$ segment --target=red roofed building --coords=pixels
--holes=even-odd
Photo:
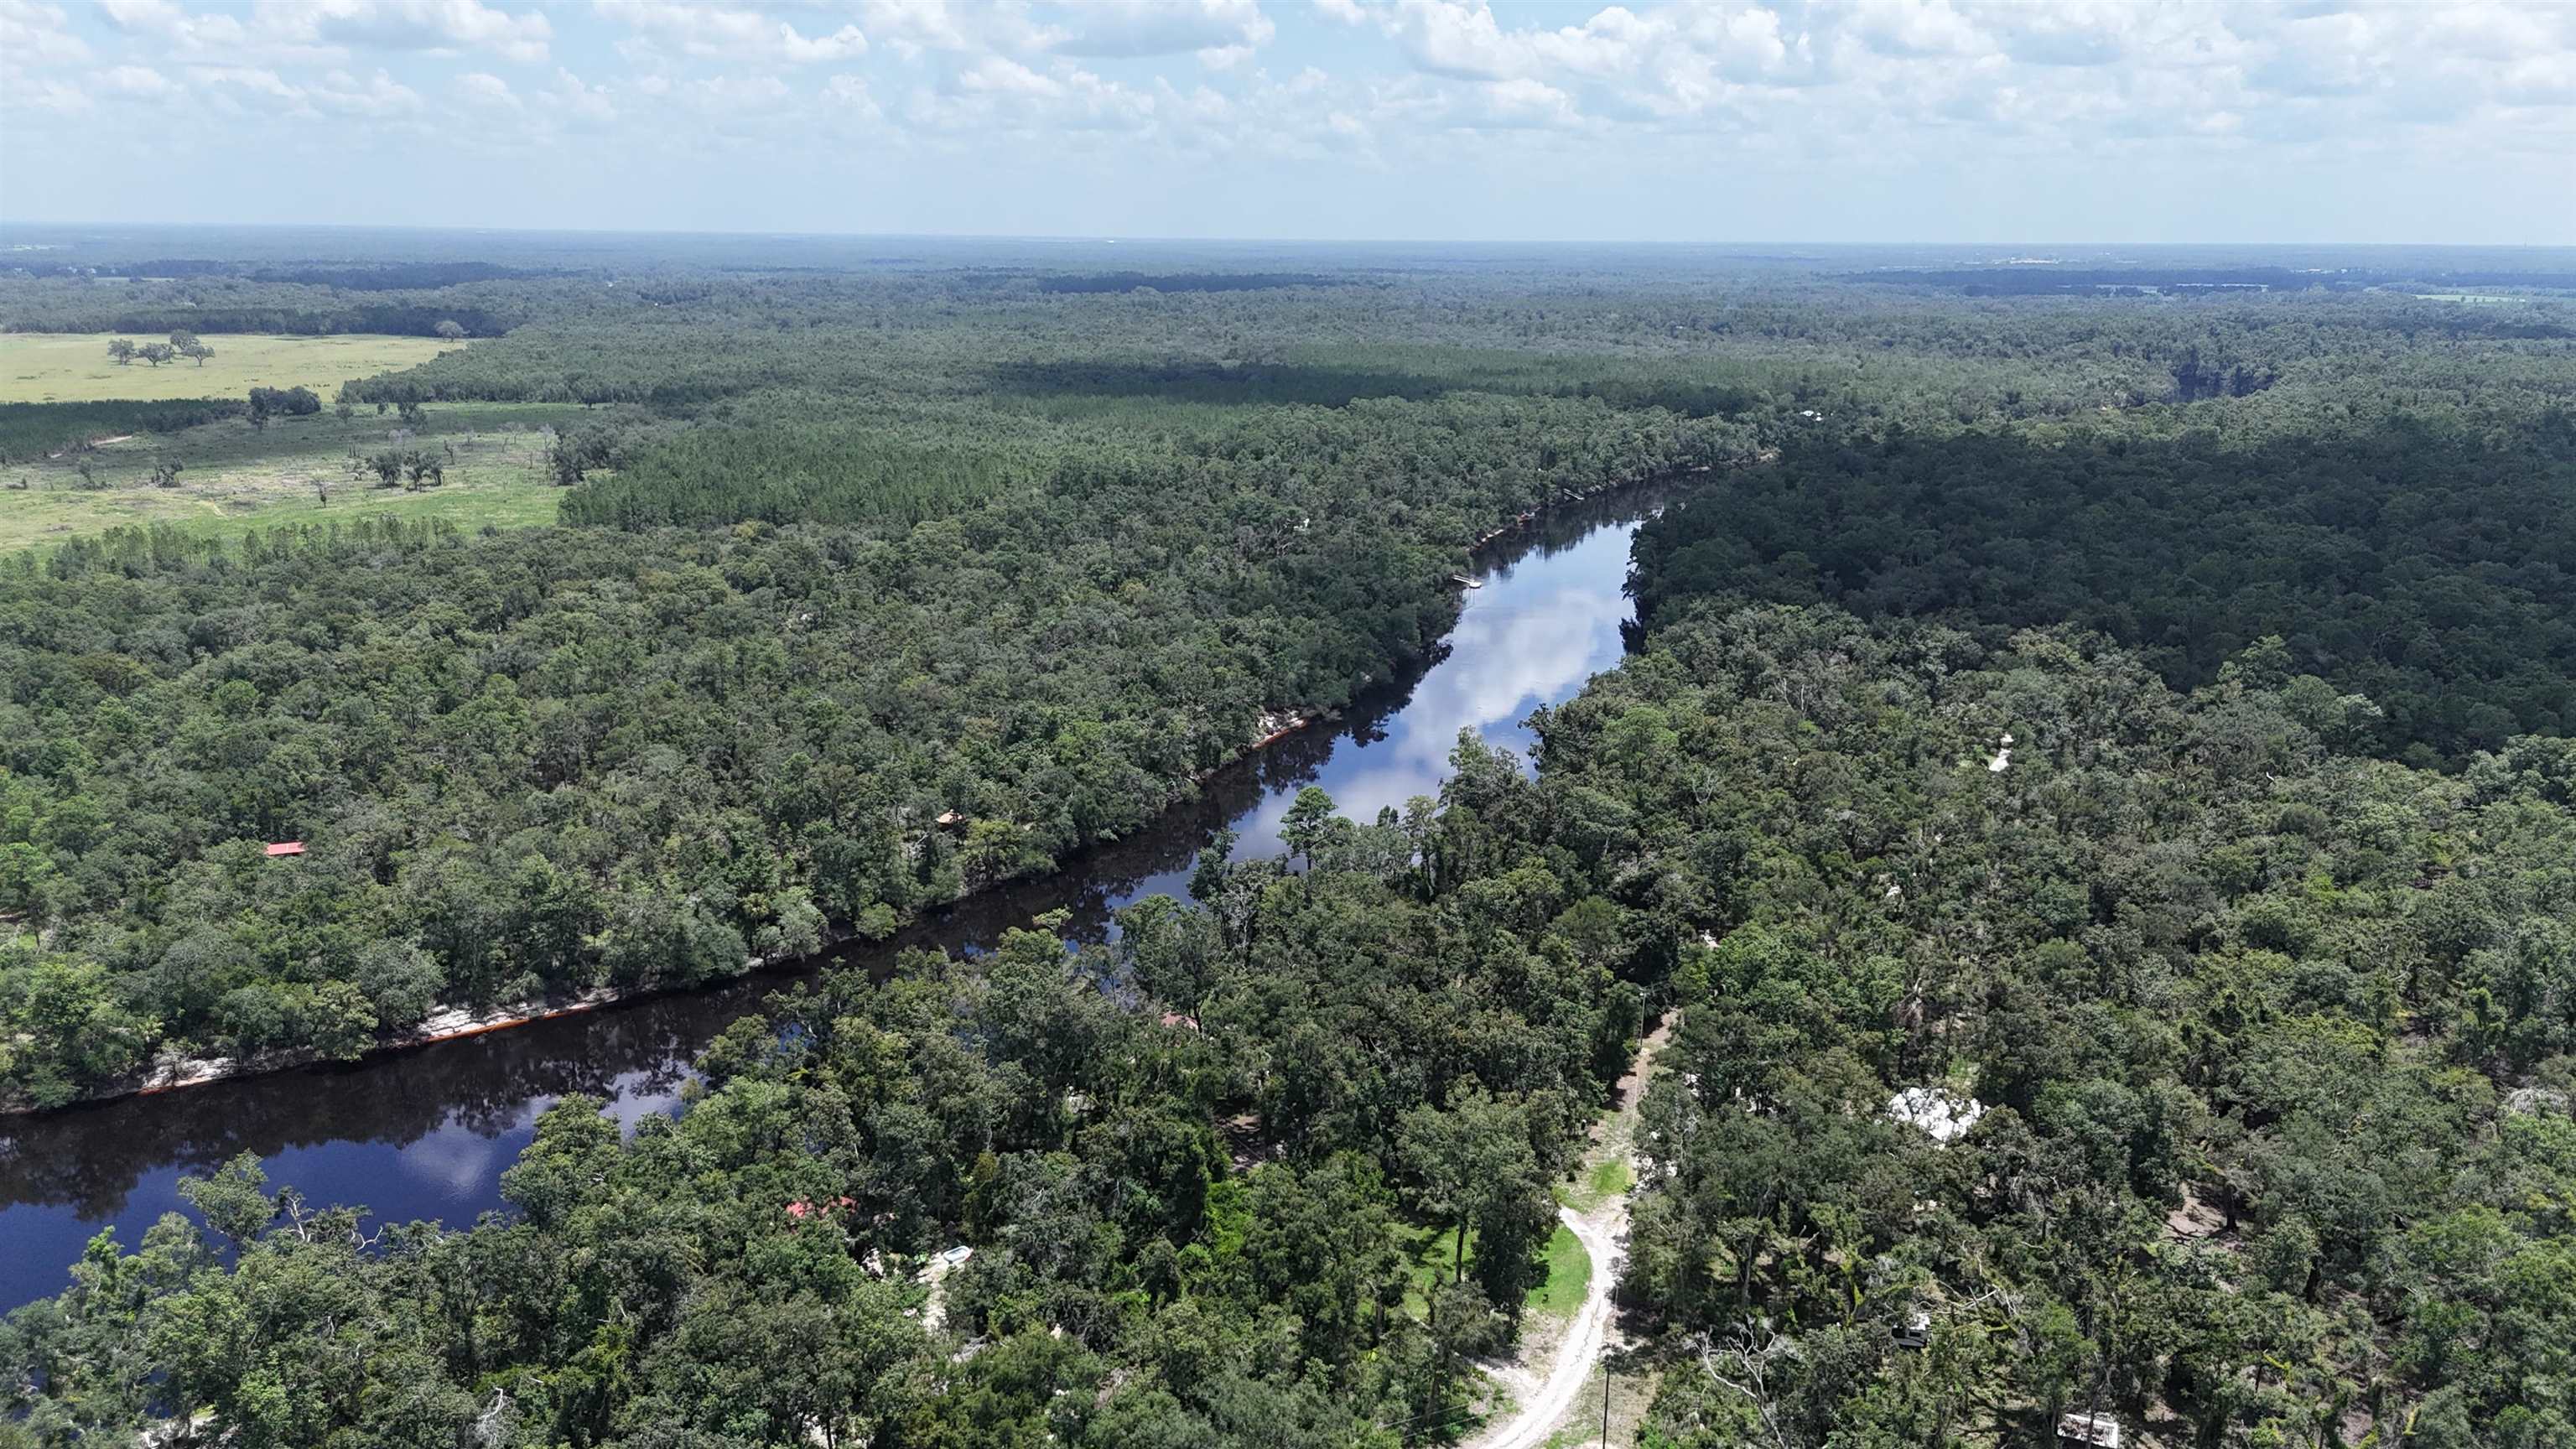
[[[265,855],[272,858],[290,856],[299,856],[305,853],[306,847],[303,841],[288,841],[270,844],[265,847]]]

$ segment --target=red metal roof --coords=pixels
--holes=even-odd
[[[265,855],[269,857],[298,856],[305,853],[305,844],[301,841],[289,841],[269,844],[265,848]]]

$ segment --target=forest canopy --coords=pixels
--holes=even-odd
[[[1645,1109],[1651,1129],[1622,1286],[1674,1355],[1649,1420],[1675,1446],[1729,1446],[1778,1424],[1783,1442],[2031,1443],[2066,1411],[2102,1412],[2176,1443],[2297,1442],[2410,1423],[2406,1444],[2541,1446],[2576,1432],[2568,1188],[2576,1183],[2575,749],[2527,736],[2449,776],[2349,753],[2368,704],[2307,673],[2267,638],[2185,696],[2101,637],[2061,626],[1982,645],[1963,632],[1891,619],[1871,626],[1830,608],[1699,606],[1656,632],[1647,652],[1545,723],[1544,777],[1635,820],[1656,893],[1701,931],[1669,979],[1677,1030]],[[1963,1137],[1936,1137],[1891,1110],[1910,1091],[1981,1109]]]
[[[2215,435],[2041,443],[2000,428],[1787,449],[1778,465],[1669,512],[1642,532],[1631,589],[1650,620],[1703,595],[1836,604],[1864,615],[1925,615],[2004,629],[2073,621],[2135,646],[2169,682],[2184,689],[2211,680],[2221,662],[2267,636],[2281,639],[2294,666],[2368,698],[2378,710],[2364,732],[2379,749],[2455,761],[2524,733],[2564,735],[2576,724],[2576,416],[2556,407],[2516,427],[2479,430],[2401,411],[2365,428],[2237,445]]]

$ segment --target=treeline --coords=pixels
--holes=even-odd
[[[2390,403],[2476,425],[2523,419],[2576,387],[2576,348],[2501,325],[2494,312],[2382,293],[2239,296],[2185,308],[2136,309],[2039,299],[1979,304],[1807,280],[1643,271],[1608,276],[1538,270],[1527,276],[1367,272],[1367,284],[1225,293],[1174,293],[1117,307],[977,271],[908,275],[672,274],[587,283],[544,281],[480,284],[458,293],[523,292],[545,314],[505,339],[351,387],[350,401],[500,400],[635,404],[680,417],[785,388],[883,407],[922,400],[1034,410],[1053,418],[1145,414],[1130,403],[1265,406],[1480,391],[1601,397],[1617,404],[1759,420],[1781,436],[2011,425],[2160,439],[2199,427],[2287,438]],[[2576,312],[2537,300],[2516,315],[2560,327]]]
[[[1165,293],[1228,292],[1350,285],[1352,279],[1346,276],[1328,276],[1310,273],[1152,273],[1128,271],[1099,273],[1068,273],[1041,277],[1036,281],[1039,291],[1071,294],[1127,292],[1142,289]]]
[[[2383,274],[2345,271],[2320,273],[2280,267],[2155,269],[2149,268],[2073,269],[2052,265],[2007,265],[1949,270],[1889,270],[1848,275],[1849,281],[1948,288],[1970,296],[2100,295],[2207,294],[2235,291],[2352,292],[2393,280]],[[2563,286],[2571,279],[2553,275],[2540,285]]]
[[[1927,615],[2002,630],[2071,620],[2130,644],[2175,687],[2207,683],[2225,659],[2266,635],[2284,638],[2295,666],[2373,700],[2380,713],[2355,728],[2372,748],[2429,763],[2500,748],[2512,735],[2576,731],[2576,420],[2552,410],[2515,427],[2477,430],[2404,414],[2295,439],[2246,445],[2195,433],[2167,441],[2075,440],[2047,446],[2002,430],[1791,448],[1777,465],[1672,509],[1640,532],[1631,588],[1649,619],[1707,595],[1837,604],[1863,615]]]
[[[2576,746],[2527,736],[2449,776],[2346,754],[2373,711],[2263,639],[2189,696],[2096,637],[2060,628],[1987,645],[1949,628],[1768,607],[1683,614],[1629,664],[1541,723],[1547,786],[1629,826],[1627,877],[1696,931],[1670,980],[1675,1033],[1650,1092],[1622,1295],[1652,1333],[1661,1374],[1648,1440],[1685,1449],[1866,1443],[2009,1445],[2049,1441],[2061,1414],[2097,1414],[2154,1444],[2361,1443],[2536,1449],[2576,1438],[2576,1292],[2576,935]]]
[[[635,314],[591,317],[577,327],[531,326],[405,371],[352,382],[343,393],[352,402],[479,400],[643,405],[673,415],[709,413],[722,403],[794,392],[880,408],[918,401],[1030,410],[1061,418],[1106,417],[1149,428],[1181,407],[1341,406],[1374,397],[1425,400],[1460,392],[1599,398],[1621,407],[1658,407],[1695,416],[1753,416],[1788,426],[1809,412],[1845,427],[1891,422],[1939,427],[1985,416],[2084,418],[2106,405],[2135,406],[2171,395],[2170,362],[2192,343],[2036,363],[2026,349],[1980,358],[1942,344],[1898,350],[1875,338],[1862,348],[1752,345],[1715,327],[1667,352],[1641,356],[1547,347],[1551,333],[1525,334],[1506,317],[1462,323],[1445,311],[1423,323],[1457,338],[1440,344],[1389,342],[1356,299],[1338,297],[1315,308],[1331,325],[1296,310],[1271,317],[1264,296],[1223,299],[1250,315],[1199,320],[1136,309],[1077,319],[1062,301],[987,297],[944,329],[920,328],[916,297],[821,282],[748,291],[713,286]],[[2235,358],[2259,355],[2244,343],[2213,335],[2209,350]],[[1658,318],[1645,337],[1670,345],[1674,326]],[[1305,330],[1273,343],[1260,331],[1293,323]],[[1584,323],[1566,329],[1588,342],[1596,328]]]
[[[435,263],[393,263],[358,266],[307,266],[254,269],[246,274],[251,280],[327,287],[364,292],[431,290],[473,282],[523,279],[554,275],[547,272],[500,266],[484,262],[466,261]]]
[[[1770,288],[1711,296],[1641,282],[1536,297],[1446,286],[1172,296],[1154,304],[1114,308],[1008,291],[966,291],[946,279],[698,279],[581,293],[579,313],[351,387],[350,401],[503,400],[633,404],[688,417],[780,389],[827,395],[877,411],[917,404],[1031,411],[1059,420],[1114,419],[1122,426],[1166,427],[1176,407],[1339,406],[1372,396],[1423,399],[1458,392],[1600,397],[1615,404],[1756,421],[1770,440],[2006,426],[2093,437],[2169,438],[2198,429],[2245,437],[2296,437],[2397,408],[2474,427],[2526,421],[2576,388],[2576,347],[2481,334],[2468,309],[2391,296],[2250,299],[2159,313],[2043,302],[1975,309],[1868,291]]]
[[[473,282],[522,279],[558,275],[553,271],[504,266],[482,261],[416,261],[336,265],[316,263],[273,265],[205,259],[155,258],[100,268],[101,273],[145,281],[184,278],[239,278],[254,282],[281,283],[355,291],[431,290]]]
[[[170,433],[240,415],[247,409],[243,400],[226,398],[167,401],[121,401],[54,403],[0,403],[0,463],[32,461],[100,439],[144,431]]]
[[[93,279],[0,277],[0,331],[160,334],[183,328],[202,334],[245,333],[324,335],[359,333],[435,336],[441,321],[455,322],[477,337],[497,336],[540,310],[558,310],[553,294],[578,294],[577,284],[539,281],[394,288],[360,287],[230,276],[143,280],[107,285]]]
[[[566,493],[559,508],[563,522],[639,529],[675,525],[692,527],[743,521],[916,523],[974,506],[1009,490],[1033,486],[1046,472],[1048,451],[916,432],[913,436],[881,425],[827,421],[829,412],[773,407],[762,420],[712,423],[629,444],[605,436],[583,458],[616,459],[613,474]]]
[[[1107,358],[1005,365],[994,377],[1003,390],[1042,403],[1067,396],[1235,407],[1296,405],[1338,407],[1363,399],[1394,398],[1422,400],[1460,392],[1490,392],[1532,396],[1595,398],[1621,408],[1659,408],[1695,418],[1762,412],[1779,404],[1817,400],[1825,389],[1778,366],[1719,363],[1641,365],[1610,359],[1426,349],[1389,352],[1351,349],[1339,356],[1319,352],[1293,360],[1229,362],[1171,359],[1143,363]]]
[[[352,381],[341,388],[341,400],[357,403],[459,400],[636,404],[676,413],[772,389],[798,389],[852,400],[884,388],[911,390],[915,385],[890,375],[884,347],[871,338],[860,341],[836,330],[829,336],[801,336],[766,319],[711,309],[674,316],[640,315],[576,329],[528,327],[504,339],[508,348],[498,357],[478,358],[492,343],[464,349],[403,372]]]
[[[2355,266],[2300,268],[2264,265],[2073,267],[2050,263],[2022,263],[1960,268],[1885,268],[1841,275],[1838,280],[1855,283],[1952,289],[1972,295],[2031,295],[2117,291],[2203,293],[2240,289],[2288,292],[2356,290],[2417,285],[2502,287],[2562,293],[2576,290],[2576,270],[2457,269],[2437,266]]]
[[[345,334],[386,334],[410,336],[441,336],[440,323],[456,324],[475,336],[496,336],[513,326],[511,314],[466,303],[438,300],[407,303],[361,304],[333,301],[317,305],[257,302],[156,306],[125,302],[113,308],[79,311],[58,318],[65,326],[25,326],[26,319],[12,316],[8,330],[153,333],[186,326],[207,334],[275,334],[317,336]]]
[[[1581,402],[1525,402],[1467,393],[1422,403],[1346,399],[1337,411],[1272,407],[1229,418],[1193,417],[1165,439],[1118,425],[1067,430],[1028,426],[1002,415],[974,432],[911,420],[836,421],[791,393],[698,425],[605,448],[621,458],[614,472],[564,496],[564,522],[638,528],[739,522],[908,523],[944,516],[1014,491],[1036,489],[1064,501],[1169,496],[1211,510],[1210,520],[1243,511],[1248,497],[1355,501],[1429,477],[1428,500],[1459,484],[1517,512],[1612,483],[1751,454],[1753,429]]]
[[[0,565],[6,696],[0,704],[0,905],[26,926],[0,957],[0,1086],[44,1104],[132,1074],[161,1050],[227,1055],[286,1049],[347,1056],[438,1008],[596,986],[675,987],[740,973],[748,958],[813,951],[834,924],[881,936],[908,914],[1134,829],[1248,744],[1265,712],[1333,707],[1432,648],[1456,607],[1442,583],[1468,540],[1561,492],[1723,461],[1736,446],[1723,428],[1569,402],[1538,407],[1492,398],[1267,414],[1205,451],[1064,463],[1047,480],[906,528],[883,496],[855,500],[864,523],[775,529],[753,518],[726,532],[547,530],[479,536],[374,529],[278,531],[232,545],[129,531]],[[263,843],[305,840],[302,858],[265,859]],[[749,489],[714,522],[741,519],[765,494]]]

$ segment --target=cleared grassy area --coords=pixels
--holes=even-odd
[[[1407,1264],[1407,1291],[1402,1311],[1419,1320],[1427,1316],[1429,1289],[1453,1276],[1458,1244],[1455,1229],[1442,1227],[1418,1227],[1399,1224],[1395,1230],[1396,1239]],[[1470,1263],[1472,1259],[1473,1234],[1468,1237]]]
[[[1546,1278],[1527,1295],[1526,1304],[1531,1311],[1554,1317],[1572,1316],[1580,1307],[1588,1289],[1592,1263],[1581,1242],[1567,1226],[1561,1222],[1556,1225],[1545,1251]]]
[[[1546,1278],[1526,1295],[1526,1306],[1531,1312],[1558,1317],[1570,1316],[1581,1304],[1588,1286],[1592,1264],[1579,1239],[1562,1223],[1557,1223],[1545,1250]],[[1401,1225],[1396,1229],[1398,1245],[1408,1263],[1408,1286],[1403,1311],[1419,1320],[1427,1315],[1429,1290],[1456,1272],[1458,1240],[1455,1228]],[[1476,1260],[1476,1236],[1471,1232],[1467,1235],[1465,1261],[1471,1274]]]
[[[233,534],[245,528],[386,514],[447,518],[467,527],[552,524],[561,492],[546,476],[547,428],[581,415],[577,405],[461,404],[432,406],[425,425],[406,436],[397,419],[363,410],[344,422],[332,412],[273,420],[263,432],[236,418],[167,434],[144,433],[62,457],[0,469],[0,549],[39,546],[114,527],[163,523],[197,532]],[[373,475],[353,477],[347,460],[392,448],[419,448],[441,458],[446,484],[416,492],[376,487]],[[176,487],[154,487],[152,470],[164,462],[180,465]]]
[[[1581,1213],[1589,1213],[1609,1199],[1625,1194],[1634,1183],[1634,1175],[1629,1160],[1623,1154],[1603,1158],[1592,1163],[1577,1181],[1558,1185],[1556,1194],[1561,1203]]]
[[[312,337],[242,334],[200,335],[215,354],[202,365],[184,358],[155,367],[141,360],[119,365],[108,356],[107,345],[117,335],[139,344],[166,340],[162,334],[52,334],[0,333],[0,401],[51,402],[131,399],[148,400],[245,396],[251,387],[310,387],[329,402],[341,382],[390,370],[410,367],[467,344],[430,338],[362,334]]]

